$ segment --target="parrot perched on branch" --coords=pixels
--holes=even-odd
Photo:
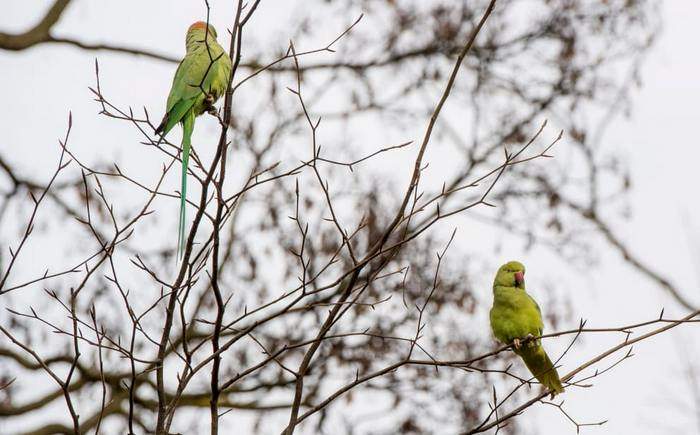
[[[542,335],[543,323],[540,308],[533,298],[525,290],[524,276],[525,267],[517,261],[511,261],[500,267],[494,280],[493,287],[494,302],[490,312],[490,322],[494,336],[502,343],[508,345],[513,344],[514,352],[521,357],[530,371],[550,392],[554,396],[564,391],[561,381],[555,367],[546,353],[538,337]]]
[[[155,132],[163,137],[178,123],[182,123],[182,165],[179,220],[178,231],[178,253],[181,258],[184,252],[185,236],[187,170],[195,118],[205,112],[216,113],[213,105],[225,92],[229,83],[232,66],[230,58],[216,40],[217,34],[215,28],[200,20],[190,26],[186,35],[186,54],[176,71],[167,101],[166,114]]]

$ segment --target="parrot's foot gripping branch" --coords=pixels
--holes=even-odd
[[[218,112],[214,105],[216,101],[215,97],[211,94],[207,94],[204,101],[204,107],[206,112],[214,116],[218,116]]]
[[[529,334],[523,338],[515,338],[512,343],[515,349],[518,350],[522,347],[525,346],[535,346],[536,344],[535,336],[531,334]]]

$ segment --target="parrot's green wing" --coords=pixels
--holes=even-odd
[[[209,64],[203,61],[198,53],[189,53],[181,62],[176,71],[166,105],[166,114],[161,124],[156,131],[158,133],[162,132],[164,137],[177,123],[182,122],[187,111],[195,105],[200,96],[203,99],[201,90],[199,86],[202,81],[202,78],[206,72]]]
[[[195,104],[197,98],[195,97],[185,100],[178,100],[169,111],[166,116],[162,130],[162,134],[165,135],[177,124],[184,121],[185,116],[187,112],[191,110]]]
[[[543,327],[544,327],[543,323],[541,310],[537,302],[530,295],[526,293],[527,296],[535,307],[538,314],[537,319],[536,318],[538,325],[538,331],[537,336],[541,336],[543,332]]]
[[[228,79],[231,69],[231,62],[221,47],[212,41],[208,49],[204,47],[189,54],[183,59],[176,72],[167,103],[166,112],[170,113],[179,101],[185,101],[195,98],[203,100],[205,94],[212,93],[215,101],[223,94],[228,83]],[[199,110],[195,115],[202,114]]]
[[[200,86],[203,77],[209,67],[210,62],[207,54],[196,52],[187,55],[180,64],[176,72],[171,90],[168,98],[166,110],[169,113],[179,101],[188,100],[198,96],[202,93]],[[205,90],[207,88],[202,86]]]

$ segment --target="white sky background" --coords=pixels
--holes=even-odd
[[[630,199],[633,218],[617,229],[642,260],[667,276],[694,301],[700,301],[700,169],[700,146],[696,127],[700,121],[700,52],[696,46],[700,38],[700,1],[670,1],[664,3],[664,30],[642,69],[643,87],[634,96],[632,118],[617,118],[611,125],[603,144],[620,149],[628,159],[634,183]],[[87,88],[94,83],[93,58],[99,57],[103,89],[118,106],[147,107],[154,118],[160,117],[175,65],[138,57],[81,51],[68,47],[46,45],[18,53],[0,51],[0,93],[4,102],[0,109],[0,125],[4,133],[0,148],[5,155],[12,149],[12,161],[42,181],[55,166],[58,148],[55,141],[65,133],[68,109],[73,111],[74,127],[71,148],[92,161],[113,158],[136,174],[154,166],[148,155],[132,152],[137,139],[130,127],[96,116],[97,108]],[[700,328],[687,326],[634,347],[636,356],[609,374],[596,380],[594,388],[573,390],[564,396],[568,412],[581,422],[610,421],[601,428],[583,428],[588,433],[629,434],[698,433],[698,424],[691,412],[680,349],[684,349],[691,361],[699,356]],[[665,306],[668,314],[682,315],[678,305],[607,250],[599,267],[587,274],[566,269],[544,250],[526,251],[519,242],[507,250],[509,258],[493,257],[494,268],[503,260],[525,257],[531,291],[541,302],[544,298],[532,285],[540,274],[555,274],[564,278],[568,286],[556,290],[572,300],[576,317],[587,318],[589,327],[619,325],[651,319]],[[172,55],[182,54],[184,31],[192,21],[203,17],[200,2],[182,2],[176,8],[169,2],[104,2],[77,2],[71,5],[56,29],[56,35],[72,35],[86,41],[103,41],[150,48]],[[3,5],[0,27],[3,31],[20,31],[31,25],[51,2],[11,0]],[[537,428],[541,434],[575,433],[574,428],[553,408],[538,406],[519,417],[523,427]],[[589,337],[565,361],[564,371],[615,340]],[[211,19],[221,35],[233,12],[225,0],[212,2],[215,11],[224,11]],[[284,29],[269,28],[259,29],[285,42]],[[277,15],[269,6],[280,2],[272,0],[261,5],[261,13]],[[213,121],[198,122],[197,132],[214,129]],[[30,253],[37,259],[47,255],[39,246],[30,246]],[[491,275],[483,278],[485,288],[490,292]],[[414,139],[424,128],[419,125],[409,138]],[[565,343],[549,342],[553,350]],[[168,25],[153,25],[155,17]],[[490,334],[485,322],[483,334]],[[219,37],[227,45],[228,37]]]

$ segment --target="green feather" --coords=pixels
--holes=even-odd
[[[194,127],[195,119],[194,111],[190,110],[185,115],[183,119],[182,159],[181,184],[180,204],[178,230],[178,253],[180,259],[184,255],[185,241],[186,209],[187,177],[188,164],[191,146],[191,138]]]
[[[183,122],[186,115],[192,108],[195,103],[196,98],[191,98],[187,100],[180,100],[175,103],[172,109],[168,112],[167,117],[163,131],[163,136],[167,134],[174,126],[181,122]],[[184,136],[183,139],[184,142]]]

